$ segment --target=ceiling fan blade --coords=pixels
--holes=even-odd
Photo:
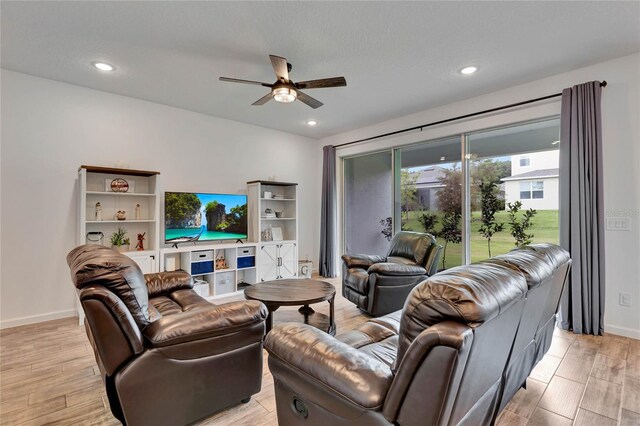
[[[278,56],[269,55],[273,68],[278,80],[284,80],[285,84],[289,82],[288,70],[287,61],[286,59]]]
[[[270,100],[272,99],[272,94],[270,91],[269,93],[256,101],[251,105],[255,106],[259,106],[264,104]]]
[[[236,83],[242,83],[247,84],[258,85],[271,88],[272,84],[265,83],[254,81],[246,80],[231,78],[223,77],[219,77],[219,80],[222,81]]]
[[[300,82],[295,83],[296,87],[303,89],[327,88],[336,87],[341,87],[347,85],[346,79],[343,77],[336,77],[330,78],[312,80]]]
[[[300,91],[297,91],[297,99],[314,109],[320,108],[323,104],[323,103],[319,101]]]

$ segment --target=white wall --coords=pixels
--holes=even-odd
[[[605,208],[607,217],[619,216],[630,217],[631,231],[607,231],[605,236],[606,264],[606,291],[605,326],[607,331],[640,338],[640,166],[640,60],[639,53],[605,62],[500,91],[380,123],[367,127],[322,139],[319,145],[338,144],[490,108],[561,92],[563,88],[593,80],[607,80],[608,86],[603,89],[602,106],[602,118],[604,153]],[[506,113],[495,113],[479,118],[469,119],[367,143],[358,144],[338,150],[338,158],[350,155],[457,134],[470,131],[560,114],[559,97],[549,101],[518,108]],[[618,304],[619,292],[631,293],[632,307],[623,307]],[[339,161],[337,167],[339,172],[341,165]]]
[[[317,154],[317,142],[312,139],[191,112],[171,107],[2,70],[1,81],[1,196],[1,297],[0,326],[4,327],[73,315],[75,311],[75,296],[65,259],[66,253],[76,245],[77,195],[77,169],[80,164],[113,166],[121,160],[133,168],[161,171],[161,187],[165,190],[233,193],[246,190],[246,181],[274,176],[279,180],[299,182],[299,256],[318,262],[321,158]]]
[[[527,209],[532,208],[536,210],[559,210],[559,178],[542,178],[522,180],[505,181],[505,200],[506,204],[521,201],[522,205],[522,209]],[[543,182],[543,198],[535,199],[537,198],[524,199],[520,198],[521,184],[526,183],[529,189],[532,182]],[[504,210],[508,210],[507,205]]]
[[[555,149],[555,150],[536,152],[526,154],[514,155],[511,158],[511,176],[513,176],[537,170],[559,168],[559,149]],[[520,166],[520,159],[528,157],[530,161],[528,166]]]

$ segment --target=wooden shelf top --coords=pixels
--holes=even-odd
[[[78,170],[84,169],[88,172],[94,173],[117,174],[135,176],[139,176],[148,177],[161,174],[160,172],[154,171],[149,171],[130,169],[115,168],[109,167],[95,166],[85,165],[81,165]]]
[[[259,183],[263,185],[276,186],[296,186],[299,184],[295,183],[291,183],[274,181],[260,180],[253,180],[255,181],[250,181],[246,183],[249,184]]]

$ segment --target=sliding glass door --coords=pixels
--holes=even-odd
[[[344,220],[344,249],[346,253],[360,253],[386,255],[389,242],[393,235],[393,185],[392,152],[389,150],[346,159],[344,161],[344,188],[343,192]]]
[[[554,119],[471,134],[467,138],[470,178],[470,246],[471,262],[505,253],[517,246],[532,242],[559,242],[559,119]]]
[[[344,159],[344,248],[347,253],[385,254],[393,234],[400,230],[432,233],[445,249],[440,269],[445,269],[504,253],[518,246],[532,242],[559,242],[558,208],[559,204],[559,118],[464,134]]]
[[[402,230],[425,232],[436,236],[440,244],[445,247],[444,255],[439,269],[444,269],[463,264],[462,213],[462,184],[461,137],[457,137],[423,143],[401,148],[395,150],[395,188],[396,202],[395,215]]]

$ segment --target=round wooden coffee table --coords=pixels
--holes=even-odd
[[[270,331],[273,325],[273,312],[282,306],[296,306],[303,305],[297,312],[293,311],[282,312],[279,316],[279,320],[294,321],[299,320],[301,313],[305,323],[323,330],[330,334],[335,336],[336,329],[334,317],[334,302],[336,291],[334,286],[324,281],[308,279],[287,279],[283,280],[269,281],[255,284],[245,289],[244,294],[246,299],[251,299],[263,302],[270,311],[266,321],[266,334]],[[313,310],[309,304],[328,301],[330,308],[330,313],[329,317]]]

